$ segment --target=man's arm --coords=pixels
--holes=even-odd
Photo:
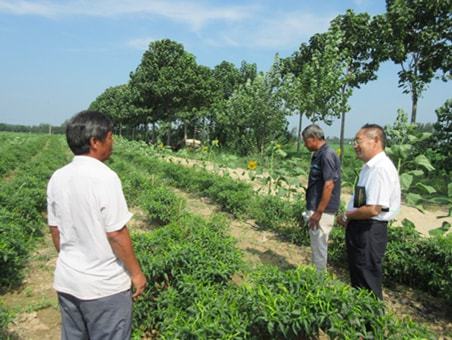
[[[379,205],[365,205],[360,207],[353,210],[347,211],[345,214],[348,220],[366,220],[378,215],[381,211],[382,207]]]
[[[310,218],[308,224],[311,229],[317,229],[319,226],[319,222],[331,198],[333,190],[335,186],[335,182],[331,179],[326,181],[325,182],[323,187],[322,196],[317,208],[313,214]]]
[[[60,233],[57,226],[49,226],[49,228],[54,246],[57,252],[59,253],[60,251]]]
[[[135,291],[132,297],[135,298],[142,294],[147,285],[146,279],[139,265],[137,260],[133,249],[131,240],[128,229],[125,225],[123,228],[117,231],[111,232],[107,232],[107,237],[109,241],[113,251],[117,257],[121,260],[131,277],[132,283]]]
[[[360,207],[346,212],[338,217],[336,220],[337,223],[345,227],[347,226],[349,220],[366,220],[378,215],[381,211],[382,207],[379,205],[365,205]]]

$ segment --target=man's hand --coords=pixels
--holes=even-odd
[[[342,226],[343,227],[347,227],[348,221],[347,217],[346,217],[345,213],[341,214],[338,214],[336,217],[336,223]]]
[[[315,211],[310,217],[308,221],[308,226],[311,230],[315,230],[319,228],[319,222],[322,216],[322,213]]]
[[[134,290],[133,296],[132,297],[134,300],[140,296],[144,291],[144,290],[147,286],[147,282],[146,278],[142,272],[141,272],[136,275],[132,277],[131,276],[132,283]]]

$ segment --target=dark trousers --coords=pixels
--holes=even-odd
[[[350,276],[352,286],[358,288],[364,288],[373,292],[377,298],[382,299],[382,281],[383,277],[382,266],[382,262],[387,243],[387,222],[372,220],[351,220],[346,229],[346,244]]]
[[[131,290],[129,290],[102,298],[91,300],[81,300],[71,295],[59,292],[58,296],[62,321],[61,334],[61,340],[126,340],[131,338],[132,305]]]

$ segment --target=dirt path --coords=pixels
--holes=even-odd
[[[242,168],[230,168],[220,167],[212,162],[189,159],[172,156],[163,157],[164,160],[177,164],[189,167],[200,167],[220,175],[227,174],[237,180],[249,182],[255,191],[264,188],[263,192],[267,192],[265,185],[258,180],[269,177],[268,173],[264,173],[256,176],[256,180],[252,181],[250,171]],[[427,235],[430,230],[440,227],[443,221],[446,221],[452,224],[452,217],[438,219],[449,214],[445,207],[438,208],[434,210],[425,210],[424,214],[415,208],[402,204],[401,210],[397,218],[397,222],[401,222],[405,218],[411,220],[415,225],[417,230],[423,235]],[[351,197],[349,189],[345,188],[341,194],[341,200],[345,203],[347,203]],[[306,185],[307,181],[305,178],[300,177],[300,183]],[[302,189],[297,190],[302,193]]]
[[[271,264],[283,268],[291,268],[301,264],[310,264],[311,252],[309,247],[302,247],[289,243],[281,242],[276,234],[270,231],[263,231],[256,229],[254,221],[250,220],[246,221],[239,221],[230,217],[230,235],[234,237],[237,241],[237,247],[243,251],[246,262],[253,266],[260,264]],[[220,212],[218,207],[205,198],[200,198],[177,189],[173,189],[178,195],[187,201],[187,210],[207,219],[215,212]]]
[[[44,237],[37,245],[37,249],[31,257],[23,285],[16,290],[3,295],[2,299],[8,309],[16,312],[16,317],[9,327],[9,331],[12,339],[28,339],[32,340],[55,339],[60,339],[60,318],[56,293],[53,289],[52,285],[53,279],[53,271],[55,266],[57,254],[53,246],[50,236],[47,232]]]

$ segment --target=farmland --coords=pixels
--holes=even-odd
[[[302,191],[278,185],[275,176],[265,183],[266,171],[262,172],[263,182],[254,178],[255,172],[248,170],[234,170],[239,174],[244,173],[242,180],[235,179],[226,167],[221,167],[205,154],[196,166],[186,167],[190,160],[178,157],[170,161],[167,152],[150,147],[146,144],[117,138],[114,153],[108,163],[120,176],[128,203],[135,216],[130,225],[138,258],[151,284],[142,298],[135,304],[134,333],[135,337],[188,338],[270,338],[329,337],[350,338],[374,336],[378,338],[426,338],[451,337],[452,249],[450,239],[442,235],[422,237],[410,223],[391,228],[385,267],[385,301],[384,305],[365,292],[349,288],[345,267],[343,230],[336,228],[332,234],[329,275],[319,275],[309,265],[310,253],[307,233],[297,223],[304,204]],[[0,257],[2,304],[0,308],[0,324],[9,334],[29,339],[48,337],[58,338],[59,317],[54,293],[51,287],[56,254],[52,248],[45,224],[45,187],[51,173],[71,159],[63,137],[28,134],[0,133],[1,164]],[[298,174],[301,183],[304,175]]]

